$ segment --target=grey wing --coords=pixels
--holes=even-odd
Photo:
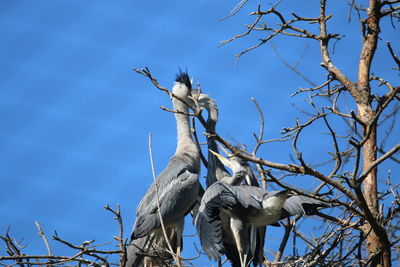
[[[235,187],[235,189],[238,195],[240,195],[240,196],[239,200],[244,207],[247,207],[251,209],[252,207],[256,207],[258,212],[261,207],[262,200],[264,196],[267,192],[263,189],[258,187],[246,185],[243,185]]]
[[[223,252],[233,267],[234,266],[240,266],[240,257],[235,244],[233,234],[231,230],[229,220],[229,218],[226,214],[220,218],[221,220],[220,225],[221,231],[220,233],[222,242],[222,246],[218,245],[219,248],[213,250],[221,250],[221,247],[223,247]],[[218,158],[212,153],[208,150],[208,161],[206,181],[207,188],[213,184],[218,181],[222,181],[223,180],[232,183],[232,177]],[[213,137],[209,136],[207,139],[208,145],[208,149],[213,151],[217,153],[219,152],[217,145]],[[214,125],[211,120],[210,124],[210,116],[208,122],[210,130],[214,131]]]
[[[215,260],[224,252],[220,213],[221,209],[224,209],[238,216],[245,215],[247,211],[254,212],[253,210],[259,209],[259,205],[257,202],[255,207],[250,203],[246,203],[243,206],[243,198],[241,195],[241,191],[236,191],[238,187],[233,186],[223,182],[216,182],[207,189],[203,197],[201,206],[200,207],[198,215],[195,220],[195,224],[199,235],[201,244],[208,258]]]
[[[141,238],[135,239],[128,244],[126,248],[127,255],[126,262],[124,267],[130,267],[145,266],[147,261],[147,265],[158,266],[162,263],[168,262],[173,259],[171,253],[162,248],[168,247],[166,246],[164,238],[157,238],[155,232]],[[173,250],[176,250],[176,244],[171,243]],[[144,261],[147,256],[146,262]]]
[[[144,265],[144,255],[150,253],[149,250],[153,241],[155,237],[155,234],[152,234],[135,240],[131,240],[131,241],[127,246],[127,260],[125,264],[125,267],[129,267],[142,266]]]
[[[208,258],[215,260],[223,253],[222,234],[220,212],[220,208],[231,203],[231,205],[237,203],[236,199],[231,187],[227,184],[219,182],[216,182],[210,185],[203,196],[199,212],[195,220],[195,224],[200,240],[202,247]]]
[[[249,228],[250,242],[250,247],[251,257],[254,266],[259,266],[263,264],[264,258],[264,249],[263,251],[265,236],[265,232],[266,226],[261,226],[257,227],[251,224]],[[241,194],[242,198],[241,200],[244,205],[253,207],[258,206],[260,210],[261,208],[262,199],[267,192],[263,189],[255,186],[243,185],[236,189],[244,192]],[[249,215],[252,213],[250,209],[247,211]],[[252,182],[252,178],[250,177],[250,178]],[[256,182],[256,178],[254,177],[254,178]],[[250,166],[247,167],[251,168]]]
[[[194,221],[197,216],[201,204],[201,200],[205,192],[205,191],[201,184],[199,184],[198,195],[197,193],[197,198],[191,210],[190,211],[191,215],[193,219],[193,223],[194,225]]]
[[[178,176],[178,175],[186,166],[185,162],[176,157],[172,157],[169,163],[162,173],[157,177],[156,182],[153,182],[152,184],[140,202],[137,208],[136,213],[137,218],[139,215],[153,212],[157,207],[156,196],[157,192],[156,191],[156,185],[157,183],[159,197],[163,193],[163,189],[174,179]]]
[[[164,225],[178,220],[187,214],[193,206],[196,200],[199,186],[198,175],[193,168],[185,163],[185,161],[175,157],[173,157],[167,167],[159,176],[156,181],[152,185],[139,205],[136,214],[136,219],[132,233],[132,240],[144,236],[160,226],[160,215],[158,214],[157,199],[159,200],[160,212]],[[158,194],[157,194],[155,185],[157,184],[158,191]]]
[[[264,247],[266,228],[265,226],[256,226],[252,225],[249,227],[250,243],[250,251],[251,255],[250,259],[252,259],[253,265],[256,266],[261,266],[264,261]],[[259,186],[258,182],[252,171],[250,166],[246,166],[251,169],[249,173],[250,185],[254,187],[258,188]],[[263,201],[258,198],[262,196],[261,195],[263,189],[259,188],[261,189],[256,189],[257,193],[254,193],[258,196],[257,201],[259,202]]]
[[[305,215],[310,215],[314,213],[320,208],[328,207],[329,205],[321,201],[309,197],[297,195],[296,196],[292,196],[288,198],[285,202],[280,219],[283,219],[291,216],[298,215],[302,216]]]

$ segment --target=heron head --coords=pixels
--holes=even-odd
[[[185,72],[179,72],[181,73],[177,74],[174,86],[172,90],[173,94],[185,100],[191,95],[191,91],[192,87],[191,81],[187,73]]]
[[[283,190],[281,191],[280,191],[272,193],[268,193],[264,195],[262,203],[264,209],[281,210],[284,204],[288,197],[292,195],[290,191],[288,190]]]
[[[241,162],[235,159],[239,157],[237,157],[233,155],[228,155],[228,159],[223,156],[211,150],[208,150],[213,154],[220,160],[222,164],[231,169],[234,174],[240,171],[244,171],[245,169],[243,165],[241,164],[239,163]]]
[[[192,89],[192,96],[196,99],[198,103],[200,108],[205,108],[207,111],[209,115],[209,119],[207,120],[210,120],[216,124],[218,120],[218,107],[216,101],[208,95],[203,93],[198,89]]]

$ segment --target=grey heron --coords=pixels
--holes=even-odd
[[[235,161],[225,161],[224,158],[218,158],[218,147],[214,137],[211,134],[215,133],[215,129],[218,119],[218,109],[217,104],[214,99],[205,94],[200,94],[198,101],[201,107],[205,107],[208,112],[208,117],[207,122],[208,130],[211,135],[207,135],[208,155],[208,164],[206,180],[207,188],[217,181],[223,181],[232,185],[241,185],[244,179],[249,185],[259,187],[257,180],[248,164],[244,162],[237,163],[242,159],[239,158]],[[231,217],[226,212],[222,211],[220,214],[222,240],[224,249],[224,253],[233,267],[242,266],[242,261],[236,245],[234,234],[231,227]],[[250,226],[247,231],[251,237],[249,241],[250,249],[250,254],[248,258],[244,259],[246,267],[252,260],[255,266],[262,264],[263,260],[263,247],[265,232],[265,227],[260,227]],[[224,166],[224,164],[233,169],[235,168],[231,165],[240,164],[245,171],[242,176],[238,174],[231,176]],[[239,170],[241,173],[242,169]]]
[[[188,105],[193,104],[191,96],[191,82],[187,73],[181,73],[176,78],[172,91],[173,95],[172,100],[175,113],[177,128],[177,146],[175,154],[172,156],[167,166],[150,187],[139,204],[136,211],[136,218],[131,236],[131,241],[128,247],[128,254],[126,267],[137,266],[144,266],[145,264],[143,255],[158,250],[162,255],[167,248],[161,223],[165,225],[166,234],[173,250],[173,253],[180,254],[182,247],[182,235],[184,224],[184,217],[190,211],[197,199],[200,184],[198,178],[200,167],[200,156],[198,147],[192,140],[188,113],[189,109]],[[171,258],[170,254],[167,258]]]
[[[212,152],[213,151],[218,153],[218,149],[217,144],[214,137],[210,135],[207,135],[208,158],[207,161],[208,169],[207,167],[206,186],[208,187],[217,181],[224,180],[229,182],[231,176],[224,166],[220,161]],[[200,94],[198,98],[198,102],[200,106],[206,108],[208,113],[207,124],[208,128],[207,131],[211,134],[215,133],[216,127],[218,120],[218,109],[217,104],[213,98],[206,94]]]
[[[203,249],[208,257],[213,260],[217,260],[218,256],[224,252],[225,248],[222,238],[221,213],[227,213],[231,218],[231,227],[243,266],[246,266],[246,259],[250,253],[248,228],[252,226],[263,226],[275,224],[280,220],[295,215],[307,215],[311,214],[321,207],[326,207],[326,204],[315,199],[299,195],[291,196],[288,190],[269,192],[263,189],[257,187],[244,185],[240,186],[231,185],[225,182],[219,181],[211,185],[206,191],[203,197],[195,223]],[[242,176],[246,173],[246,169],[242,165],[231,162],[233,168],[234,175]],[[220,154],[218,157],[223,158]]]

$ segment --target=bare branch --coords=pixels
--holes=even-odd
[[[120,252],[121,250],[120,257],[120,267],[124,267],[127,260],[127,255],[126,246],[127,240],[124,241],[123,235],[124,231],[121,213],[120,206],[121,205],[117,204],[117,210],[115,210],[109,207],[109,205],[105,206],[104,208],[109,211],[113,213],[116,217],[114,219],[118,221],[119,227],[119,236],[117,237],[114,236],[114,239],[118,241]]]
[[[47,249],[48,253],[48,255],[52,255],[52,252],[47,239],[42,229],[37,221],[35,221],[35,223],[38,229],[39,233],[38,233],[39,235],[43,240]]]
[[[358,182],[363,182],[369,173],[381,163],[388,158],[394,154],[399,151],[400,147],[400,143],[396,145],[391,149],[371,164],[358,178]]]
[[[245,32],[241,34],[236,35],[229,39],[224,41],[221,41],[219,46],[222,46],[237,39],[245,36],[251,33],[251,32],[258,23],[262,17],[262,15],[258,15],[256,19],[252,24],[247,26],[248,30]]]
[[[220,21],[224,20],[232,16],[233,16],[239,12],[248,1],[249,0],[241,0],[234,8],[229,14],[220,19]]]
[[[341,82],[346,89],[349,90],[352,95],[357,95],[357,90],[355,84],[346,76],[334,65],[329,53],[328,48],[328,44],[331,37],[327,34],[327,30],[326,21],[331,17],[325,15],[326,4],[326,0],[320,0],[320,37],[319,42],[320,40],[320,47],[323,63],[320,64],[325,68],[332,74],[334,78]]]
[[[399,69],[400,67],[400,59],[398,57],[394,52],[391,46],[390,42],[386,42],[386,44],[391,55],[398,67]]]
[[[175,254],[173,250],[166,231],[162,216],[160,210],[159,194],[158,189],[157,181],[154,168],[154,165],[152,153],[152,143],[151,132],[149,135],[149,149],[151,166],[153,179],[155,184],[157,205],[157,209],[160,220],[160,222],[164,238],[168,248],[170,254],[171,254],[175,261],[178,266],[179,267],[180,267],[180,261],[179,256]]]

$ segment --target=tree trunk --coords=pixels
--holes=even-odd
[[[352,94],[357,103],[359,119],[364,123],[364,137],[369,133],[368,138],[363,147],[363,170],[366,171],[377,158],[377,124],[373,122],[375,114],[371,102],[370,73],[370,69],[377,46],[380,30],[379,25],[381,16],[380,9],[380,0],[370,0],[368,10],[368,19],[362,22],[363,28],[363,44],[359,63],[357,91]],[[373,216],[365,224],[363,229],[366,236],[367,251],[371,259],[371,266],[391,266],[391,258],[390,243],[385,229],[379,223],[377,219],[379,214],[379,206],[377,176],[377,168],[374,168],[367,176],[363,183],[363,194],[367,207],[364,207],[364,213],[369,213]],[[371,225],[372,220],[374,225]]]
[[[363,228],[366,239],[367,251],[370,258],[371,256],[371,266],[391,266],[391,258],[390,243],[385,228],[381,226],[377,219],[379,215],[378,185],[377,182],[377,170],[375,167],[365,179],[363,185],[363,195],[368,209],[379,228],[373,229],[370,223],[366,221]],[[373,112],[370,106],[369,108],[361,110],[359,109],[361,117],[366,123],[366,129],[371,128],[370,134],[368,139],[365,143],[363,149],[363,171],[367,170],[370,166],[377,158],[377,132],[376,125],[371,125],[371,120]],[[375,231],[379,231],[379,234]]]

